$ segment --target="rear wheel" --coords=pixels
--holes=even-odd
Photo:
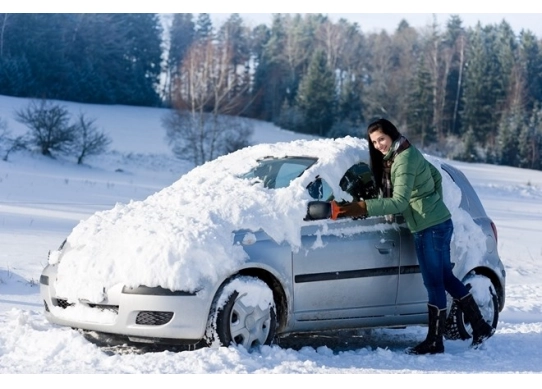
[[[272,343],[275,337],[276,319],[275,303],[271,289],[260,279],[253,277],[242,276],[233,279],[220,290],[213,305],[206,336],[210,346],[220,346],[241,345],[248,350],[261,345],[268,345]]]
[[[491,280],[487,276],[474,274],[469,276],[463,281],[476,301],[482,315],[487,323],[496,329],[499,315],[499,309],[498,298]],[[458,339],[465,340],[472,337],[472,329],[471,325],[466,319],[454,300],[451,306],[446,325],[445,338],[452,340]]]

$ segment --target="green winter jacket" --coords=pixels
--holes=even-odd
[[[366,203],[368,216],[379,216],[402,213],[410,231],[414,233],[439,224],[451,218],[451,214],[442,199],[442,177],[440,173],[431,163],[427,161],[418,149],[411,145],[407,149],[396,155],[391,168],[391,180],[393,187],[393,196],[389,198],[367,199]]]

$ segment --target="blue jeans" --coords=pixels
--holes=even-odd
[[[453,232],[453,223],[450,219],[442,223],[413,234],[415,242],[417,256],[424,283],[428,293],[428,303],[441,309],[445,309],[447,305],[446,300],[446,291],[455,299],[461,298],[469,293],[464,284],[453,274],[450,256],[450,245]]]

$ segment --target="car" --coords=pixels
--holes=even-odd
[[[427,295],[418,265],[412,236],[400,215],[330,220],[327,216],[329,201],[356,201],[378,196],[369,164],[368,143],[363,139],[347,136],[334,139],[299,140],[250,146],[201,165],[184,174],[178,181],[143,200],[117,205],[112,209],[98,212],[78,224],[58,249],[50,251],[47,264],[40,278],[40,290],[47,320],[55,325],[71,327],[85,333],[102,334],[137,343],[178,344],[188,348],[242,346],[248,349],[273,344],[289,335],[372,328],[402,328],[427,324]],[[451,212],[454,228],[451,251],[454,274],[470,289],[486,321],[495,328],[505,303],[505,268],[498,254],[496,226],[488,216],[472,185],[461,171],[433,156],[424,156],[442,172],[444,200]],[[450,339],[469,339],[473,330],[449,297],[446,337]]]

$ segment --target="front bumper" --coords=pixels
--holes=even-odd
[[[204,336],[211,304],[203,293],[173,292],[160,288],[149,288],[143,287],[131,290],[119,285],[107,290],[107,303],[93,304],[82,301],[72,304],[66,300],[56,295],[55,289],[56,271],[56,265],[49,265],[44,270],[40,278],[40,291],[45,307],[45,316],[48,321],[55,324],[79,329],[123,336],[134,342],[170,342],[182,344],[194,344],[200,341]]]

